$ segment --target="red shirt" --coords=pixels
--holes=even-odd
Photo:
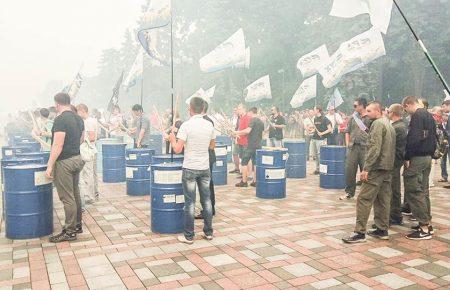
[[[246,114],[246,115],[240,117],[238,130],[241,131],[247,129],[249,125],[251,118],[250,116]],[[237,140],[237,144],[243,146],[248,146],[248,135],[241,135]]]

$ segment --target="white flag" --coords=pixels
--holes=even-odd
[[[338,88],[337,87],[334,91],[333,95],[329,101],[327,106],[327,110],[335,109],[339,107],[340,105],[344,103],[344,101],[340,92]]]
[[[303,81],[302,83],[295,93],[290,103],[292,107],[293,108],[297,108],[302,106],[304,102],[305,102],[316,97],[317,87],[317,75],[315,75]]]
[[[78,93],[81,88],[83,82],[83,78],[80,73],[77,73],[77,74],[73,82],[70,86],[67,93],[68,93],[72,101],[73,100],[77,97],[77,95]]]
[[[245,99],[246,102],[254,102],[259,101],[265,99],[271,99],[272,97],[271,92],[270,79],[269,75],[267,75],[260,78],[251,84],[246,88],[247,92],[247,95]]]
[[[323,45],[311,52],[303,56],[298,60],[297,67],[302,73],[303,77],[308,77],[318,73],[319,70],[330,58],[326,45]]]
[[[205,94],[205,91],[201,88],[198,90],[186,100],[186,104],[188,104],[189,105],[192,98],[196,97],[203,98]]]
[[[228,39],[208,54],[200,59],[199,63],[200,65],[200,69],[204,72],[214,72],[235,66],[242,63],[246,61],[246,50],[244,33],[242,28],[241,28],[236,32]]]
[[[446,97],[444,101],[450,100],[450,93],[446,90],[444,90],[444,94]]]
[[[144,49],[140,48],[138,52],[135,60],[126,78],[124,83],[124,87],[128,90],[137,83],[138,80],[142,77],[143,71],[143,61]]]
[[[250,47],[247,47],[246,49],[245,56],[245,60],[242,61],[234,66],[236,68],[244,68],[248,69],[250,66]]]
[[[385,34],[386,34],[389,27],[393,4],[393,0],[334,0],[332,8],[330,15],[333,16],[345,18],[351,18],[361,14],[369,13],[372,25]]]
[[[377,29],[373,28],[341,44],[339,48],[330,58],[328,62],[319,71],[323,78],[323,85],[327,88],[335,86],[345,74],[349,73],[358,69],[380,57],[386,54],[384,43],[381,33]]]
[[[203,99],[210,104],[212,101],[212,99],[214,95],[216,86],[214,84],[214,86],[205,91],[204,92]]]

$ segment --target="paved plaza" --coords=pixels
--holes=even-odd
[[[100,200],[94,205],[89,206],[83,217],[84,231],[75,242],[65,242],[57,245],[48,243],[48,238],[12,242],[4,237],[3,225],[0,240],[0,289],[177,289],[422,289],[450,289],[450,192],[439,185],[431,189],[433,218],[436,231],[433,239],[428,241],[411,241],[404,238],[412,223],[408,220],[404,227],[395,227],[390,230],[390,241],[382,241],[369,238],[365,244],[351,245],[343,244],[341,239],[353,230],[355,218],[355,201],[338,201],[340,190],[323,190],[318,187],[318,177],[311,175],[306,179],[288,181],[287,198],[282,200],[264,200],[255,198],[255,188],[239,189],[234,188],[235,175],[229,175],[228,186],[217,187],[217,215],[214,220],[215,238],[212,242],[201,239],[202,222],[196,220],[196,241],[190,246],[177,242],[176,235],[157,235],[150,231],[150,197],[130,197],[125,195],[125,184],[107,185],[102,183]],[[54,193],[55,232],[60,230],[64,215],[62,205]]]

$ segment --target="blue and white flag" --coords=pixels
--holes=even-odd
[[[290,104],[292,108],[297,108],[301,107],[304,103],[305,102],[316,97],[317,93],[317,75],[315,75],[303,81],[295,93],[292,99],[291,100]]]
[[[147,12],[144,13],[141,19],[142,24],[138,32],[138,39],[141,44],[143,48],[150,57],[156,60],[160,63],[164,65],[169,66],[169,64],[165,57],[158,51],[157,46],[158,42],[160,38],[160,29],[170,24],[171,18],[171,0],[151,0]]]
[[[304,78],[309,77],[313,75],[318,73],[320,68],[328,61],[330,57],[327,49],[326,45],[323,45],[318,48],[300,58],[297,63],[297,67],[301,72]]]
[[[124,84],[123,84],[126,90],[127,91],[136,84],[138,80],[142,79],[143,69],[143,58],[144,52],[143,48],[140,48],[138,52],[135,60],[131,67],[129,72],[125,80]]]
[[[267,75],[260,78],[251,84],[246,88],[247,92],[247,95],[245,99],[246,102],[253,102],[260,101],[264,99],[272,99],[271,90],[270,79],[269,75]]]
[[[333,95],[329,101],[327,106],[327,110],[330,110],[338,108],[340,105],[344,103],[344,101],[340,92],[338,88],[337,87],[334,91]]]

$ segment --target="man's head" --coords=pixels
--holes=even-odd
[[[408,96],[403,99],[402,104],[404,109],[407,113],[412,114],[419,108],[419,105],[418,98],[414,96]]]
[[[54,96],[55,106],[58,113],[61,113],[63,110],[68,109],[70,108],[70,104],[71,100],[69,95],[66,93],[59,93]]]
[[[278,116],[280,113],[280,111],[278,107],[274,106],[271,108],[271,114],[275,116]]]
[[[258,114],[258,109],[255,107],[253,107],[249,109],[249,115],[252,117],[256,117]]]
[[[443,112],[448,114],[449,112],[450,114],[450,100],[447,100],[442,103],[442,108]]]
[[[428,111],[429,107],[429,102],[424,98],[419,98],[418,101],[419,107],[422,108],[427,109]]]
[[[369,118],[369,119],[373,120],[378,119],[382,117],[382,107],[380,103],[375,101],[373,102],[372,102],[366,107],[367,115]]]
[[[366,98],[362,97],[358,97],[360,98],[355,99],[354,104],[354,110],[358,113],[360,114],[363,113],[366,108],[368,103]]]
[[[399,104],[393,104],[389,107],[388,111],[388,115],[389,119],[395,122],[395,121],[399,120],[403,117],[404,109],[403,111],[403,106]]]
[[[87,105],[83,104],[79,104],[76,106],[77,110],[77,114],[84,120],[88,118],[89,117],[89,113]]]
[[[239,116],[242,116],[246,114],[246,108],[244,104],[240,103],[237,107],[237,112]]]
[[[43,108],[39,110],[39,112],[41,116],[42,117],[46,119],[49,117],[50,113],[50,111],[48,109],[44,108]]]
[[[320,116],[322,114],[323,110],[321,106],[315,106],[314,108],[314,112],[315,116]]]
[[[142,115],[143,113],[143,107],[139,104],[135,104],[132,108],[132,112],[133,116],[138,117]]]
[[[190,115],[192,116],[200,114],[202,114],[204,110],[205,106],[204,103],[206,102],[201,98],[197,97],[193,97],[190,101]]]

